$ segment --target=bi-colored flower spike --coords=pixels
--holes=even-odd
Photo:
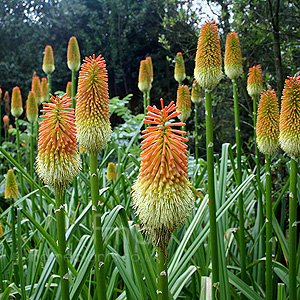
[[[185,69],[185,65],[183,57],[181,52],[178,52],[175,59],[175,64],[174,77],[176,81],[180,84],[181,84],[186,77]]]
[[[80,67],[80,60],[81,60],[79,48],[77,40],[75,36],[74,36],[69,39],[69,40],[67,52],[67,62],[68,68],[72,71],[78,71]]]
[[[23,112],[23,107],[21,94],[20,90],[18,86],[17,86],[13,88],[12,94],[11,109],[11,113],[14,117],[19,118]]]
[[[38,115],[38,108],[37,103],[35,97],[35,93],[32,91],[30,91],[28,95],[28,97],[26,103],[26,115],[29,122],[32,123],[36,121],[37,121]]]
[[[148,65],[150,77],[151,84],[153,81],[153,69],[152,58],[150,57],[146,57],[146,61],[148,62]]]
[[[66,89],[66,93],[69,98],[72,98],[72,83],[70,80],[67,84]]]
[[[43,77],[41,83],[41,88],[42,102],[48,102],[49,100],[48,85],[48,83],[47,78]]]
[[[45,47],[45,51],[44,55],[42,68],[45,73],[45,74],[50,75],[55,70],[54,59],[52,47],[49,45],[48,45]]]
[[[117,173],[115,164],[113,162],[109,162],[108,164],[107,171],[107,180],[110,181],[116,181],[117,179]]]
[[[201,87],[207,91],[211,91],[214,89],[221,79],[223,74],[222,69],[222,61],[220,43],[218,29],[214,21],[210,22],[206,21],[202,28],[200,32],[197,51],[196,53],[195,64],[194,76],[197,81]]]
[[[16,199],[19,197],[19,193],[17,183],[14,175],[13,170],[8,170],[6,182],[4,195],[5,199]]]
[[[149,66],[147,61],[146,60],[142,60],[140,63],[139,76],[138,83],[138,87],[141,92],[146,93],[150,91],[151,87],[151,80],[149,70]]]
[[[249,95],[253,98],[257,98],[261,93],[263,89],[263,77],[261,67],[260,65],[256,65],[249,69],[249,70],[247,82],[247,91]]]
[[[177,102],[176,100],[177,111],[182,113],[177,117],[183,122],[187,122],[185,121],[190,117],[191,113],[191,98],[189,89],[187,85],[182,85],[178,87],[177,92]]]
[[[34,92],[36,101],[38,106],[42,103],[43,100],[42,95],[41,83],[39,78],[38,76],[34,76],[32,80],[32,83],[31,90]]]
[[[78,88],[76,99],[76,116],[77,138],[80,145],[85,153],[98,153],[106,146],[108,141],[110,141],[112,132],[110,122],[109,99],[106,64],[104,59],[100,54],[96,59],[94,55],[90,57],[86,57],[79,73]]]
[[[72,181],[74,176],[76,176],[81,168],[81,160],[77,149],[76,130],[74,119],[74,109],[70,108],[71,104],[71,99],[66,96],[66,94],[61,97],[51,95],[50,103],[43,103],[44,108],[42,112],[46,113],[40,117],[43,118],[39,131],[38,148],[38,154],[36,158],[36,170],[39,177],[47,184],[59,191],[63,190],[68,183]]]
[[[260,151],[261,152],[266,155],[272,155],[277,149],[279,145],[279,107],[278,102],[275,91],[269,89],[262,92],[259,104],[258,111],[256,130],[257,145]]]
[[[294,158],[298,158],[300,155],[300,76],[298,77],[288,77],[285,82],[285,85],[283,91],[281,108],[280,121],[280,132],[279,139],[280,145],[283,150]]]
[[[175,128],[185,126],[183,122],[171,123],[169,121],[181,113],[176,111],[177,107],[175,106],[173,101],[167,106],[163,106],[163,101],[161,98],[161,103],[162,109],[160,110],[155,106],[147,106],[148,113],[143,123],[152,125],[143,131],[143,135],[140,172],[136,181],[133,186],[133,192],[132,196],[137,215],[146,233],[150,235],[155,246],[159,246],[165,253],[170,238],[175,228],[184,223],[193,205],[193,195],[191,189],[191,185],[188,178],[187,153],[187,139],[181,136],[187,133]]]
[[[191,100],[193,103],[198,104],[201,102],[201,88],[199,84],[196,80],[194,80],[192,85]]]
[[[243,73],[242,56],[239,40],[238,36],[236,32],[232,32],[227,35],[225,52],[224,65],[225,73],[231,80],[236,79]]]

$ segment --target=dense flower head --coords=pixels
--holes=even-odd
[[[80,62],[81,58],[80,57],[80,53],[78,44],[77,40],[75,36],[74,36],[69,39],[69,40],[67,52],[67,64],[69,69],[73,71],[78,71],[80,68]]]
[[[38,76],[34,76],[32,79],[32,83],[31,90],[34,92],[36,101],[38,106],[42,103],[43,99],[42,94],[41,84],[40,80]]]
[[[165,252],[169,241],[169,240],[175,228],[183,224],[189,213],[193,205],[193,198],[188,177],[187,152],[187,139],[181,136],[187,132],[175,128],[186,125],[183,122],[171,123],[171,119],[179,115],[181,113],[176,111],[177,107],[175,106],[173,101],[167,106],[163,106],[163,101],[161,98],[161,111],[155,106],[147,106],[148,112],[143,123],[152,125],[142,132],[143,134],[140,171],[137,179],[133,186],[133,202],[136,213],[146,233],[150,235],[155,246],[159,246]]]
[[[186,77],[185,69],[185,65],[183,57],[181,52],[178,52],[175,59],[175,64],[174,77],[176,81],[180,84],[182,83],[182,82]]]
[[[178,87],[177,92],[177,102],[176,100],[177,111],[182,113],[177,117],[183,122],[184,122],[190,117],[191,113],[191,98],[189,89],[187,85],[182,85]]]
[[[43,102],[47,102],[49,101],[49,97],[48,84],[47,78],[43,77],[41,83],[41,94],[42,98],[41,103]]]
[[[193,103],[198,104],[201,102],[201,88],[199,84],[196,80],[194,80],[192,85],[191,100]]]
[[[208,91],[212,91],[214,89],[221,79],[223,74],[222,69],[222,61],[220,43],[217,25],[213,22],[206,21],[202,27],[199,37],[198,44],[195,61],[195,65],[194,76],[197,81],[201,87]]]
[[[70,80],[67,84],[66,89],[66,93],[68,97],[72,98],[72,83]]]
[[[11,114],[15,117],[17,118],[20,117],[23,112],[23,107],[21,94],[20,89],[18,86],[15,86],[13,89],[12,93],[11,110]]]
[[[55,69],[54,61],[53,50],[51,46],[49,45],[48,44],[45,48],[45,51],[43,59],[43,63],[42,68],[45,73],[45,74],[50,75]]]
[[[28,95],[28,97],[26,103],[26,115],[29,122],[32,123],[36,121],[37,121],[38,115],[38,106],[35,97],[35,93],[32,91],[30,91]]]
[[[77,138],[80,145],[85,153],[99,153],[107,144],[111,137],[111,133],[109,103],[108,85],[106,65],[104,59],[100,54],[96,59],[94,55],[90,57],[86,57],[79,73],[78,88],[76,99],[76,116]]]
[[[138,87],[141,92],[146,93],[150,91],[151,87],[151,76],[150,72],[149,63],[148,64],[147,60],[142,60],[140,61],[139,76],[138,83]]]
[[[117,173],[115,164],[113,162],[109,162],[108,164],[107,171],[107,180],[109,181],[113,181],[117,180]]]
[[[19,197],[19,193],[17,183],[14,175],[13,170],[8,170],[7,175],[5,189],[4,195],[5,199],[16,199]]]
[[[300,76],[298,77],[288,77],[285,82],[285,85],[283,91],[281,107],[280,122],[279,128],[280,130],[279,139],[280,145],[283,150],[294,158],[298,158],[300,155]]]
[[[153,81],[153,67],[152,58],[150,57],[146,57],[146,60],[148,64],[148,68],[150,77],[151,84]]]
[[[64,189],[66,185],[73,180],[73,177],[77,175],[81,167],[81,160],[77,149],[76,130],[74,119],[74,109],[70,107],[72,100],[65,95],[61,97],[51,95],[50,103],[43,103],[43,109],[41,112],[46,113],[40,117],[44,120],[40,124],[38,144],[38,154],[36,160],[36,169],[37,173],[42,180],[56,190],[60,190]]]
[[[278,102],[275,91],[270,89],[262,91],[258,109],[258,113],[256,127],[256,131],[257,145],[260,151],[261,152],[266,155],[272,155],[277,149],[279,145],[279,107]]]
[[[256,65],[249,69],[249,70],[247,82],[247,90],[249,95],[253,98],[257,98],[261,93],[263,89],[263,77],[261,67],[260,65]]]
[[[225,74],[231,79],[236,79],[243,73],[242,56],[239,40],[238,36],[236,32],[232,32],[227,34],[225,53],[224,64]]]

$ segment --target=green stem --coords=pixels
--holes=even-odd
[[[296,290],[297,282],[297,255],[296,251],[297,247],[297,182],[298,162],[293,158],[291,158],[290,181],[290,186],[289,209],[289,300],[297,300],[297,288]]]
[[[18,118],[15,118],[16,131],[16,135],[17,153],[17,160],[20,165],[21,163],[20,144],[20,136],[19,125]],[[24,187],[23,176],[21,172],[19,172],[19,176],[20,184],[21,195],[24,196]],[[26,201],[24,201],[24,207],[26,210]]]
[[[150,106],[150,89],[147,93],[147,106]]]
[[[21,224],[21,210],[22,209],[18,208],[17,213],[17,220],[18,244],[18,248],[19,266],[19,270],[21,286],[21,298],[22,300],[26,300],[25,281],[23,269],[23,262],[22,243]]]
[[[35,122],[31,123],[30,132],[30,175],[33,179],[34,177],[34,143],[35,139],[34,128],[34,123]],[[32,214],[35,219],[36,206],[35,203],[35,196],[33,195],[31,196],[32,204]],[[32,183],[31,185],[31,191],[35,190],[34,189],[34,187]]]
[[[62,300],[69,300],[69,276],[67,259],[66,254],[66,249],[65,226],[65,219],[64,196],[64,191],[56,188],[55,193],[56,220],[57,224],[57,234],[59,253],[58,258],[59,268],[61,287],[61,296]]]
[[[14,206],[13,199],[11,202],[11,221],[12,239],[12,250],[11,255],[12,253],[12,258],[14,274],[14,281],[17,286],[19,285],[19,278],[17,258],[18,254],[17,253],[17,243],[15,226],[16,222],[15,208]]]
[[[271,176],[271,160],[270,155],[266,155],[266,210],[266,300],[272,300],[272,265],[272,199]]]
[[[198,132],[198,104],[195,103],[194,111],[195,115],[195,154],[196,164],[198,164],[198,149],[199,145]]]
[[[85,182],[85,205],[87,206],[89,202],[89,191],[88,186]],[[86,159],[87,161],[87,155],[85,154],[84,153],[82,158],[83,164],[84,174],[87,174],[87,164]],[[86,225],[89,229],[90,227],[90,217],[88,213],[86,216]]]
[[[210,242],[212,254],[212,284],[219,282],[219,277],[218,254],[218,249],[216,246],[218,243],[218,239],[216,223],[216,205],[215,201],[214,180],[214,158],[213,135],[213,126],[212,109],[211,92],[205,90],[206,127],[206,137],[207,159],[208,187],[209,199],[209,209],[210,231]],[[212,293],[215,294],[215,292]]]
[[[92,215],[94,236],[95,258],[96,281],[97,295],[97,299],[106,300],[106,287],[105,283],[104,262],[105,261],[104,252],[102,233],[101,216],[99,190],[99,186],[98,173],[97,169],[98,165],[97,154],[91,153],[89,155],[90,183],[91,185],[92,211]]]
[[[48,96],[50,99],[51,89],[51,74],[49,74],[47,75],[48,89]]]
[[[232,80],[233,91],[234,103],[234,111],[235,125],[236,147],[237,169],[237,187],[242,183],[242,177],[241,154],[241,145],[240,128],[240,124],[239,105],[238,100],[237,85],[236,80]],[[244,218],[244,209],[243,196],[241,193],[238,200],[239,220],[239,238],[240,250],[241,272],[241,279],[246,282],[246,252],[245,241]]]
[[[159,248],[161,247],[157,247],[157,274],[157,290],[158,300],[168,300],[168,284],[167,265],[167,257],[166,253]]]

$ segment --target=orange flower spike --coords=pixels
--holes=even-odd
[[[43,77],[41,83],[41,94],[42,98],[41,102],[48,102],[49,100],[48,87],[48,83],[47,78]]]
[[[80,60],[81,60],[79,48],[77,40],[75,36],[74,36],[69,39],[69,40],[67,52],[67,62],[68,68],[72,71],[78,71],[80,68]]]
[[[238,78],[243,73],[242,56],[239,40],[238,36],[236,32],[230,32],[232,33],[228,33],[226,41],[225,53],[224,64],[225,74],[232,80],[234,80]]]
[[[146,57],[146,60],[148,64],[150,79],[151,83],[153,82],[153,67],[152,58],[150,57]]]
[[[247,91],[249,95],[253,98],[257,98],[261,93],[263,89],[263,76],[262,72],[261,67],[260,65],[256,65],[249,69],[249,70],[247,82]]]
[[[186,77],[185,69],[185,65],[183,57],[181,52],[176,53],[175,64],[174,77],[175,79],[180,85],[182,82]]]
[[[41,84],[40,80],[38,76],[34,76],[32,80],[32,85],[31,89],[35,94],[35,98],[38,106],[42,103],[43,99],[42,94]]]
[[[44,109],[40,112],[46,113],[40,117],[43,119],[39,130],[38,153],[36,160],[36,169],[37,173],[42,180],[56,190],[63,190],[67,184],[72,181],[74,176],[76,176],[81,168],[81,160],[78,153],[77,146],[74,111],[71,107],[71,99],[65,96],[66,94],[61,97],[51,95],[50,103],[44,103]]]
[[[138,87],[141,92],[145,93],[149,92],[151,88],[151,84],[150,71],[148,63],[146,60],[142,60],[140,63],[139,76],[138,83]]]
[[[266,155],[272,155],[277,149],[279,145],[279,107],[277,98],[274,90],[268,90],[262,92],[259,104],[258,111],[256,130],[257,144],[260,151],[261,152]]]
[[[178,107],[177,110],[178,112],[182,112],[181,113],[178,117],[182,122],[186,122],[186,120],[190,117],[192,109],[191,108],[191,98],[189,89],[187,85],[182,85],[178,87],[177,92],[177,101],[176,106]]]
[[[3,124],[5,129],[9,128],[8,127],[9,122],[9,118],[6,114],[3,118]]]
[[[13,88],[12,94],[11,109],[11,113],[14,117],[19,118],[23,112],[23,106],[22,101],[21,94],[20,90],[18,86],[17,86]]]
[[[19,193],[17,183],[14,175],[13,170],[8,170],[6,182],[4,196],[5,199],[15,199],[19,198]]]
[[[281,107],[280,121],[279,130],[280,128],[279,140],[281,148],[287,153],[294,158],[300,157],[300,76],[296,77],[288,77],[285,82],[285,85],[283,91]]]
[[[37,121],[38,115],[38,108],[37,103],[35,97],[35,93],[32,91],[30,91],[28,95],[28,97],[26,103],[26,115],[29,122],[32,123],[36,121]]]
[[[54,72],[55,68],[54,61],[53,50],[51,46],[49,45],[48,44],[45,48],[45,51],[43,59],[43,63],[42,68],[45,74],[49,75]]]
[[[85,153],[98,153],[106,146],[108,141],[110,141],[112,131],[110,124],[109,98],[108,91],[107,72],[104,58],[100,54],[96,59],[94,55],[90,57],[86,57],[79,73],[78,89],[76,99],[76,116],[77,138],[80,146]]]
[[[161,98],[161,111],[154,106],[147,106],[148,113],[143,123],[154,125],[146,128],[143,132],[140,173],[136,181],[133,186],[133,201],[136,212],[145,230],[151,237],[155,246],[159,246],[162,250],[166,249],[170,237],[175,228],[181,225],[187,217],[193,205],[193,196],[188,178],[188,174],[186,150],[187,146],[183,141],[187,141],[187,139],[181,136],[185,131],[174,129],[173,126],[185,126],[183,122],[169,123],[170,116],[175,117],[181,114],[176,112],[177,106],[175,106],[173,101],[167,106],[163,106],[163,101]]]
[[[221,79],[223,74],[222,69],[222,61],[220,43],[217,25],[216,26],[215,21],[210,22],[206,21],[202,28],[200,32],[197,49],[195,61],[195,65],[194,76],[197,81],[201,87],[207,91],[211,91],[214,89]]]

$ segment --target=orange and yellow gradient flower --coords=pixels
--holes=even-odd
[[[263,77],[261,67],[260,65],[256,65],[249,69],[249,70],[247,82],[247,91],[249,95],[253,98],[257,98],[261,93],[263,89]]]
[[[34,92],[38,107],[42,102],[43,100],[42,93],[41,84],[40,80],[38,76],[34,76],[32,80],[32,85],[31,90]]]
[[[258,110],[257,122],[256,127],[256,133],[257,145],[260,151],[261,152],[266,155],[272,155],[277,149],[279,145],[279,107],[278,102],[275,91],[269,89],[262,92],[260,100]]]
[[[48,83],[47,78],[43,77],[41,83],[41,91],[42,99],[42,103],[44,102],[48,102],[49,100]]]
[[[180,52],[179,51],[176,55],[175,61],[175,65],[174,76],[175,79],[180,85],[185,78],[186,78],[185,65],[182,53]]]
[[[11,108],[11,113],[14,117],[19,118],[23,112],[23,106],[21,94],[20,90],[18,86],[15,86],[13,89],[12,93]]]
[[[177,117],[183,122],[187,122],[185,121],[190,117],[191,113],[191,97],[189,89],[187,85],[182,85],[178,87],[177,92],[177,102],[176,100],[177,111],[182,113]]]
[[[222,69],[222,59],[221,52],[220,43],[217,25],[216,26],[215,21],[206,21],[201,30],[199,37],[198,44],[195,61],[195,65],[194,76],[197,81],[203,89],[207,91],[211,91],[214,89],[221,79],[223,74]]]
[[[188,216],[193,206],[193,196],[190,182],[188,178],[187,152],[186,138],[182,137],[186,132],[175,128],[186,125],[181,122],[171,123],[171,119],[179,115],[181,113],[176,111],[177,107],[175,106],[173,101],[167,106],[163,106],[163,101],[161,98],[161,111],[155,106],[147,106],[148,112],[143,123],[151,125],[147,129],[143,131],[143,135],[140,172],[136,181],[133,186],[133,202],[136,213],[146,233],[150,235],[155,246],[159,246],[164,251],[166,251],[169,240],[175,228],[183,224]]]
[[[51,95],[50,103],[44,103],[44,108],[41,112],[46,113],[40,117],[44,120],[40,123],[38,146],[38,154],[36,160],[36,169],[37,173],[42,180],[56,190],[63,190],[68,183],[72,181],[74,176],[77,175],[81,167],[81,160],[77,149],[76,130],[74,119],[74,109],[70,108],[71,104],[71,99],[65,96],[66,94],[61,97]]]
[[[72,71],[78,71],[80,67],[81,60],[79,48],[77,40],[75,36],[74,36],[69,39],[69,40],[67,52],[67,62],[68,68]]]
[[[138,87],[141,92],[146,93],[150,91],[151,87],[151,69],[149,63],[149,61],[145,60],[141,60],[143,61],[140,61],[139,75],[138,82]]]
[[[51,46],[49,45],[48,44],[45,48],[45,51],[43,59],[43,63],[42,68],[45,73],[45,74],[49,75],[54,72],[55,69],[54,60],[53,50]]]
[[[294,158],[300,157],[300,76],[296,77],[288,77],[285,82],[285,85],[283,90],[279,128],[280,130],[279,140],[281,148],[287,153]]]
[[[84,153],[98,153],[106,146],[108,141],[110,141],[112,132],[110,122],[109,100],[107,76],[106,64],[104,59],[100,54],[96,59],[94,55],[90,57],[86,57],[79,73],[78,89],[76,97],[76,117],[77,137],[80,147]]]

